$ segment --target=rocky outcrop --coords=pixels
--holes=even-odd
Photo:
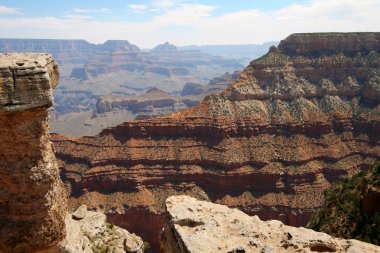
[[[103,130],[98,136],[74,139],[55,136],[54,143],[65,180],[70,183],[72,191],[71,203],[84,202],[89,206],[111,212],[127,212],[131,207],[162,214],[164,199],[170,195],[185,194],[238,208],[249,214],[258,214],[261,219],[278,219],[289,225],[306,225],[311,215],[323,203],[323,192],[333,184],[370,167],[380,156],[380,107],[379,80],[380,52],[363,49],[360,45],[355,56],[343,54],[338,50],[336,54],[323,54],[319,57],[289,54],[281,50],[289,39],[285,39],[278,48],[272,48],[268,54],[252,62],[226,90],[207,96],[200,105],[165,117],[148,120],[127,122],[116,127]],[[367,34],[358,34],[354,42],[358,45],[365,44]],[[347,35],[340,34],[337,40]],[[302,35],[291,35],[291,39]]]
[[[66,229],[68,232],[65,241],[62,242],[60,246],[62,252],[69,253],[76,253],[80,252],[87,253],[107,252],[122,253],[126,252],[129,253],[144,253],[144,244],[140,237],[136,236],[135,234],[131,234],[127,231],[111,224],[106,222],[106,215],[99,212],[88,211],[86,206],[81,206],[73,213],[66,218]]]
[[[50,142],[48,109],[52,104],[52,90],[56,86],[59,75],[57,66],[50,54],[23,54],[0,54],[0,183],[0,252],[31,252],[48,248],[55,245],[65,237],[65,225],[64,221],[67,210],[67,199],[62,182],[59,178],[58,166]]]
[[[174,196],[166,199],[166,213],[167,219],[164,230],[161,235],[161,252],[170,253],[195,253],[202,252],[206,253],[231,252],[343,252],[370,253],[380,252],[380,247],[355,240],[348,240],[336,238],[324,233],[316,232],[310,229],[289,227],[276,220],[266,221],[262,221],[256,216],[252,217],[236,209],[230,209],[225,206],[202,201],[186,196]]]
[[[103,252],[108,249],[114,252],[131,252],[142,253],[144,247],[141,238],[130,234],[125,230],[107,223],[105,215],[97,212],[89,212],[85,206],[81,206],[75,213],[66,217],[67,209],[67,196],[59,175],[57,162],[50,141],[48,109],[52,104],[52,92],[56,85],[59,77],[58,67],[50,54],[18,53],[20,54],[0,54],[0,140],[0,214],[0,252],[31,252],[48,253],[63,252],[68,253],[89,252]]]

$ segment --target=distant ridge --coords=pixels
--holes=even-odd
[[[208,54],[220,56],[228,58],[241,59],[247,58],[250,60],[255,59],[265,54],[271,46],[276,46],[280,43],[277,41],[273,41],[260,44],[252,44],[230,45],[203,45],[199,46],[195,45],[185,46],[179,47],[180,50],[199,50]]]

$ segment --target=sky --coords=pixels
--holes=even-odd
[[[102,43],[110,39],[119,39],[126,40],[142,48],[150,48],[167,41],[179,46],[190,45],[243,44],[259,44],[269,41],[278,41],[295,32],[339,32],[380,31],[380,0],[65,0],[61,1],[43,0],[0,0],[0,38],[32,38],[55,39],[84,39],[93,43]]]

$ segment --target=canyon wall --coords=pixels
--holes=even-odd
[[[58,166],[50,143],[48,109],[52,104],[52,90],[56,85],[59,77],[58,68],[50,54],[0,54],[0,183],[0,252],[31,252],[51,247],[55,245],[65,237],[65,218],[67,210],[67,198],[62,182],[59,178]]]
[[[289,227],[278,221],[274,220],[265,222],[260,220],[257,216],[251,217],[236,209],[231,209],[225,206],[197,200],[188,196],[174,196],[166,199],[166,212],[167,220],[160,239],[162,253],[196,253],[201,252],[205,253],[246,252],[274,252],[278,253],[287,252],[302,252],[309,253],[313,252],[380,253],[380,247],[375,245],[355,240],[347,240],[339,238],[334,238],[327,234],[314,231],[310,229]]]
[[[252,62],[228,88],[223,91],[208,96],[197,106],[162,118],[127,122],[112,128],[105,129],[97,136],[75,139],[54,135],[53,139],[63,179],[71,190],[70,204],[73,208],[84,202],[90,207],[109,213],[128,214],[132,209],[159,219],[164,210],[164,201],[169,195],[184,194],[238,208],[249,214],[258,214],[261,219],[278,219],[289,225],[301,226],[306,224],[314,210],[322,205],[323,191],[335,183],[370,167],[380,156],[380,73],[380,33],[345,33],[339,34],[294,34],[282,41],[278,48],[272,47],[266,55]]]

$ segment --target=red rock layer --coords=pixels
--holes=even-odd
[[[116,127],[107,129],[97,136],[74,139],[54,136],[54,143],[64,179],[69,182],[72,189],[71,205],[83,202],[94,208],[102,209],[107,212],[121,212],[136,207],[162,213],[164,197],[175,194],[185,194],[239,208],[250,214],[259,214],[263,219],[277,218],[291,225],[305,225],[313,211],[321,205],[323,191],[333,183],[369,167],[380,155],[380,83],[379,70],[380,64],[379,33],[360,34],[292,35],[280,43],[279,48],[272,48],[268,54],[253,62],[244,70],[239,79],[222,92],[210,95],[198,106],[166,117],[151,120],[127,122]],[[316,53],[312,55],[302,54],[305,48]],[[317,42],[325,38],[329,41],[323,44]],[[333,45],[340,45],[335,53]],[[371,38],[372,44],[368,44],[367,38]]]

